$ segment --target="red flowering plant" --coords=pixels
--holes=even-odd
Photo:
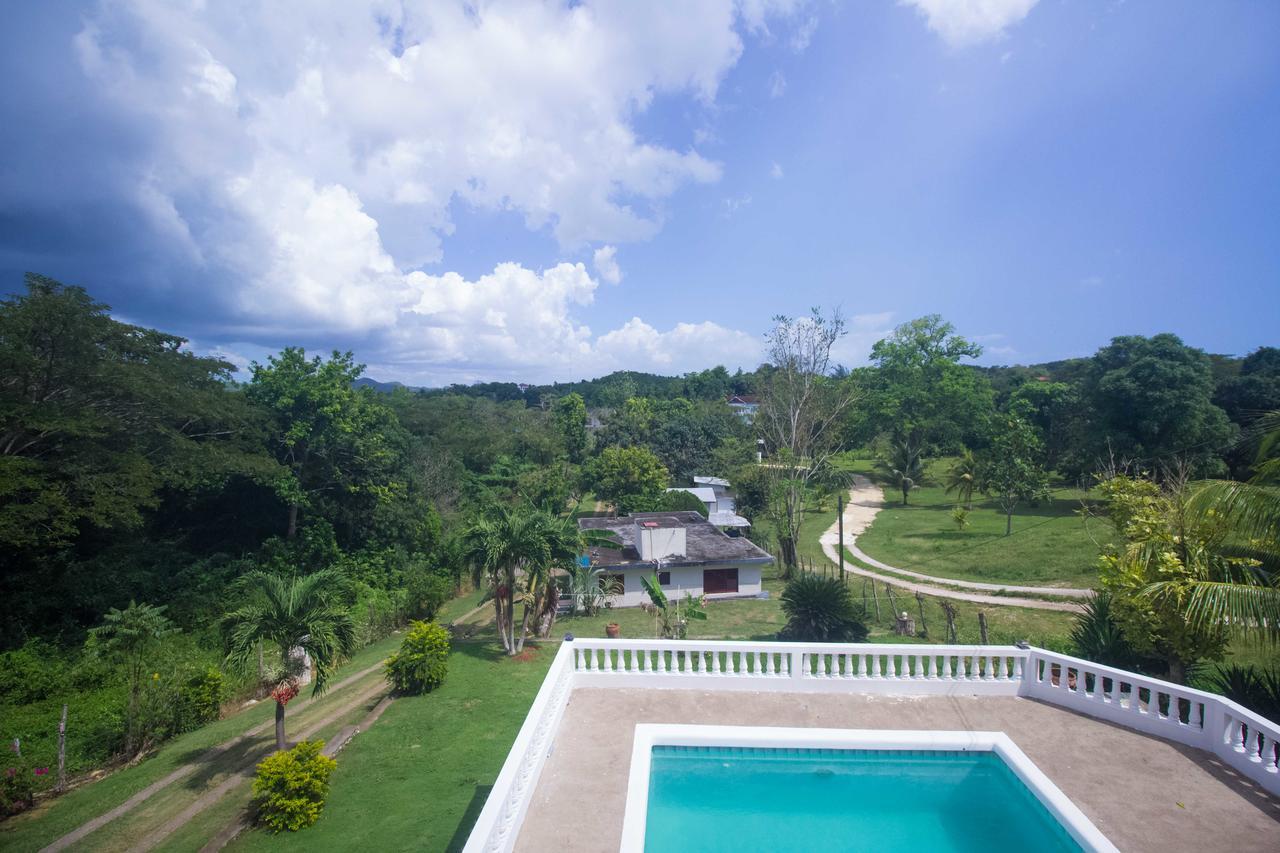
[[[34,788],[34,775],[41,775],[39,771],[33,772],[26,760],[18,753],[11,749],[0,757],[0,816],[10,815],[24,810],[33,804]],[[46,774],[48,768],[42,768]]]
[[[270,697],[282,706],[287,706],[288,703],[299,694],[300,690],[298,683],[295,679],[289,678],[279,683],[272,691]]]

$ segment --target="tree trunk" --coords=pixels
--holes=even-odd
[[[790,580],[797,565],[797,558],[795,544],[795,540],[789,537],[779,536],[779,547],[783,561],[784,577]]]
[[[902,502],[904,506],[908,505],[908,493],[911,487],[905,479],[901,486],[903,498]]]
[[[57,759],[58,763],[57,776],[55,791],[62,792],[66,790],[66,771],[65,762],[66,728],[68,706],[64,703],[58,730],[58,754]]]
[[[1168,672],[1167,676],[1170,681],[1177,684],[1185,684],[1186,672],[1185,664],[1179,659],[1171,657],[1167,661]]]
[[[1012,508],[1007,510],[1006,517],[1006,531],[1005,535],[1007,536],[1011,534],[1012,516]]]
[[[519,635],[515,638],[513,654],[518,654],[522,651],[532,612],[530,605],[526,603],[523,609],[522,618]]]
[[[290,503],[288,513],[288,521],[286,538],[292,540],[296,535],[297,529],[298,513],[299,507],[297,503]]]
[[[278,751],[285,751],[287,747],[285,732],[285,705],[277,700],[275,712],[275,728],[276,746]]]

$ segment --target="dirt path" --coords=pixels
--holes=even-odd
[[[247,782],[253,777],[258,761],[274,750],[274,742],[249,759],[243,767],[230,775],[213,788],[206,791],[179,813],[173,816],[131,848],[128,853],[146,853],[161,843],[170,835],[206,809],[212,806],[233,789]],[[294,736],[294,742],[308,739],[325,727],[374,697],[389,690],[387,685],[380,681],[359,693],[355,698],[328,712],[322,719],[312,722],[302,731]]]
[[[1069,588],[1020,586],[971,582],[932,576],[893,567],[868,556],[856,546],[856,539],[872,522],[884,504],[883,491],[864,476],[856,474],[843,515],[845,548],[858,559],[882,569],[928,582],[918,583],[879,573],[845,562],[844,567],[848,572],[898,586],[913,592],[982,604],[1019,606],[1035,609],[1066,611],[1079,611],[1080,605],[1075,602],[1022,598],[1003,593],[1050,595],[1080,599],[1088,597],[1092,591]],[[839,525],[835,522],[819,539],[826,557],[837,565],[841,562],[837,549],[839,545]],[[967,592],[934,585],[943,584],[977,592]]]
[[[128,813],[161,791],[180,781],[201,767],[246,740],[256,736],[274,726],[274,719],[270,718],[231,739],[209,749],[195,761],[181,766],[136,793],[114,808],[90,820],[42,849],[39,853],[55,853],[67,848],[108,823]],[[345,678],[332,686],[326,695],[333,695],[353,683],[371,674],[382,667],[381,662]],[[317,700],[305,697],[294,709],[295,713]]]

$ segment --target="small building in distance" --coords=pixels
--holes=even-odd
[[[774,561],[773,557],[743,536],[730,537],[695,511],[642,513],[622,517],[579,518],[579,527],[611,532],[619,544],[619,548],[593,547],[588,555],[591,565],[616,578],[623,593],[612,598],[613,606],[638,606],[649,601],[640,578],[657,573],[661,586],[669,597],[681,597],[687,592],[696,597],[705,595],[710,599],[758,596],[762,590],[762,568]]]
[[[732,395],[727,399],[728,404],[738,415],[741,418],[749,424],[753,421],[760,407],[760,403],[758,397],[754,395]]]

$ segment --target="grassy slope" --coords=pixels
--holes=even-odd
[[[244,834],[230,849],[391,850],[458,850],[466,839],[556,651],[554,642],[535,649],[530,661],[503,658],[492,641],[456,645],[445,684],[429,695],[396,699],[373,729],[360,734],[340,755],[326,811],[316,826],[295,835],[274,836],[258,830]]]
[[[888,565],[941,577],[984,582],[1004,582],[1028,585],[1090,587],[1095,583],[1098,548],[1092,536],[1104,537],[1111,532],[1105,525],[1087,523],[1078,515],[1085,493],[1074,489],[1056,489],[1053,500],[1035,506],[1021,505],[1014,512],[1012,535],[1005,536],[1005,516],[995,503],[976,496],[967,529],[958,530],[951,514],[958,501],[938,484],[949,460],[935,460],[929,470],[929,484],[911,491],[908,507],[901,504],[900,493],[887,486],[885,490],[889,503],[857,541],[861,550]]]

